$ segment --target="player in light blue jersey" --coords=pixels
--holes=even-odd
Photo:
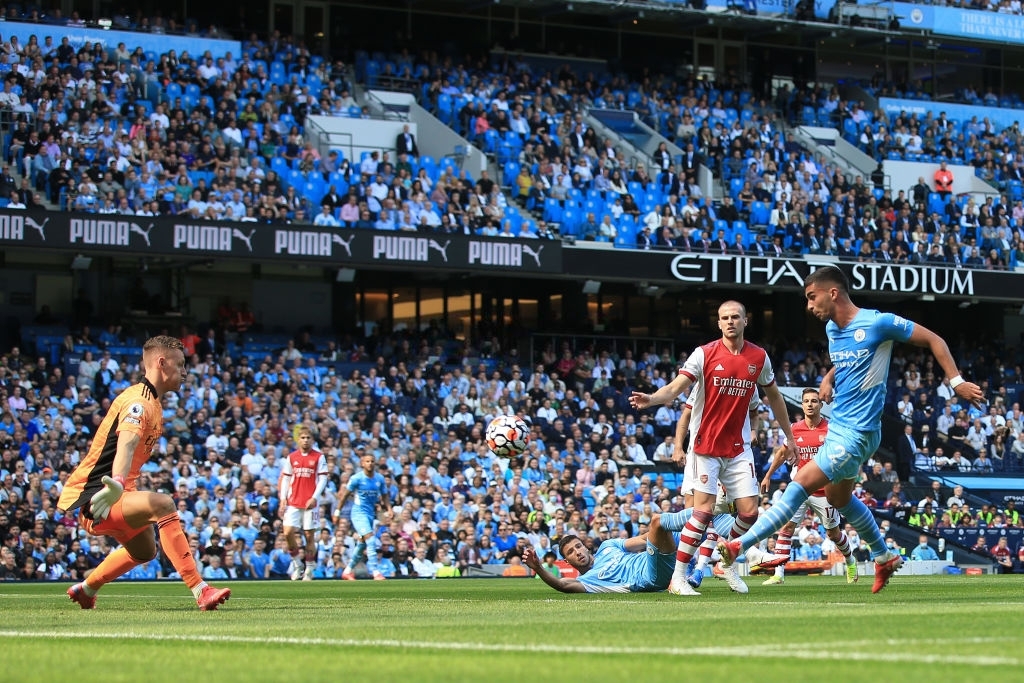
[[[831,367],[819,389],[823,402],[834,402],[829,432],[814,460],[800,469],[780,500],[738,539],[718,545],[725,564],[729,563],[745,549],[766,538],[780,529],[812,492],[824,486],[829,503],[841,512],[869,545],[875,563],[875,578],[871,592],[878,593],[902,564],[900,556],[889,551],[870,510],[852,494],[856,477],[862,464],[874,453],[880,443],[881,419],[893,342],[898,341],[929,349],[944,372],[957,396],[979,406],[984,397],[980,387],[963,379],[945,341],[929,329],[894,314],[859,308],[850,299],[848,278],[840,269],[830,266],[813,271],[804,281],[808,312],[826,323]]]
[[[678,543],[678,531],[682,529],[693,514],[693,508],[678,512],[652,516],[649,531],[637,537],[604,541],[595,554],[591,552],[578,536],[566,535],[559,540],[558,546],[563,558],[580,573],[576,579],[556,576],[545,570],[533,546],[524,549],[523,562],[551,587],[563,593],[644,592],[655,592],[667,589],[673,574]],[[713,517],[716,528],[727,534],[735,521],[732,516],[723,513]]]
[[[378,504],[389,508],[386,479],[374,470],[375,461],[373,454],[367,453],[361,457],[360,463],[362,470],[354,474],[339,492],[337,510],[340,512],[348,496],[354,492],[355,497],[351,512],[351,524],[360,539],[350,560],[342,575],[344,580],[355,580],[354,568],[357,563],[365,559],[369,570],[375,580],[384,580],[385,576],[376,566],[376,550],[380,543],[374,532]]]

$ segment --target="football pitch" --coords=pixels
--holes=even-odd
[[[700,598],[680,598],[668,594],[560,595],[533,579],[398,581],[234,582],[232,599],[217,612],[200,613],[182,583],[115,583],[104,588],[94,611],[82,611],[65,596],[66,584],[0,585],[0,623],[5,681],[263,681],[607,681],[876,681],[881,680],[1024,681],[1024,576],[896,576],[884,592],[872,596],[869,576],[849,587],[841,577],[790,577],[782,587],[761,587],[761,577],[748,577],[749,595],[731,594],[723,582],[706,578]]]

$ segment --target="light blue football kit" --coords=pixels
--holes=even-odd
[[[347,488],[354,496],[354,502],[350,512],[352,526],[360,538],[346,569],[351,571],[357,563],[365,559],[369,571],[377,573],[376,549],[380,546],[380,540],[373,534],[376,516],[376,507],[381,498],[388,493],[385,478],[378,473],[368,476],[361,470],[348,479]]]
[[[351,512],[352,525],[357,534],[364,536],[373,532],[376,515],[376,507],[381,497],[386,494],[387,489],[384,477],[377,472],[369,478],[363,471],[359,471],[350,478],[347,487],[354,495],[354,502]]]
[[[881,438],[881,419],[893,342],[908,342],[914,330],[914,323],[900,316],[871,309],[861,309],[843,329],[830,320],[826,325],[831,363],[835,368],[833,406],[828,435],[815,456],[815,462],[832,483],[856,478],[861,466],[876,450]],[[781,528],[807,498],[808,494],[800,484],[792,481],[782,496],[739,540],[743,548],[748,548]],[[887,553],[885,541],[869,509],[855,496],[839,510],[870,548],[872,557],[876,558]]]
[[[654,592],[668,589],[676,561],[676,552],[662,553],[648,540],[645,552],[629,552],[624,549],[624,539],[616,539],[603,542],[594,557],[594,565],[578,578],[588,593],[605,593]],[[692,514],[692,508],[678,513],[666,513],[661,516],[663,526],[667,529],[682,528]],[[728,534],[734,521],[732,515],[720,514],[714,518],[715,527],[723,534]],[[678,544],[679,534],[673,530],[673,541]]]
[[[844,329],[831,320],[826,325],[830,358],[835,369],[833,407],[829,432],[814,461],[833,482],[855,478],[861,465],[877,450],[881,435],[881,418],[893,345],[895,341],[906,342],[913,332],[914,323],[900,316],[871,309],[861,309]]]
[[[594,563],[590,570],[579,576],[578,580],[582,583],[588,593],[608,593],[650,592],[664,590],[670,581],[675,561],[675,553],[666,554],[660,552],[648,541],[645,552],[629,552],[624,549],[624,539],[616,539],[603,542],[594,557]]]

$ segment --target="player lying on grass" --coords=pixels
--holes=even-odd
[[[693,514],[693,510],[653,515],[648,533],[632,538],[605,541],[594,554],[578,536],[565,535],[557,542],[562,558],[581,574],[575,579],[556,576],[544,568],[534,548],[528,545],[523,554],[523,562],[551,587],[563,593],[636,592],[655,592],[667,589],[675,566],[678,542],[678,530],[682,529]],[[714,518],[716,528],[728,533],[734,521],[734,517],[723,513]],[[748,562],[755,563],[764,561],[767,555],[757,547],[748,551]]]

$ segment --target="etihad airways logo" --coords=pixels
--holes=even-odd
[[[870,349],[860,349],[856,350],[839,350],[830,352],[830,359],[835,362],[855,360],[859,360],[867,357],[870,353]]]

